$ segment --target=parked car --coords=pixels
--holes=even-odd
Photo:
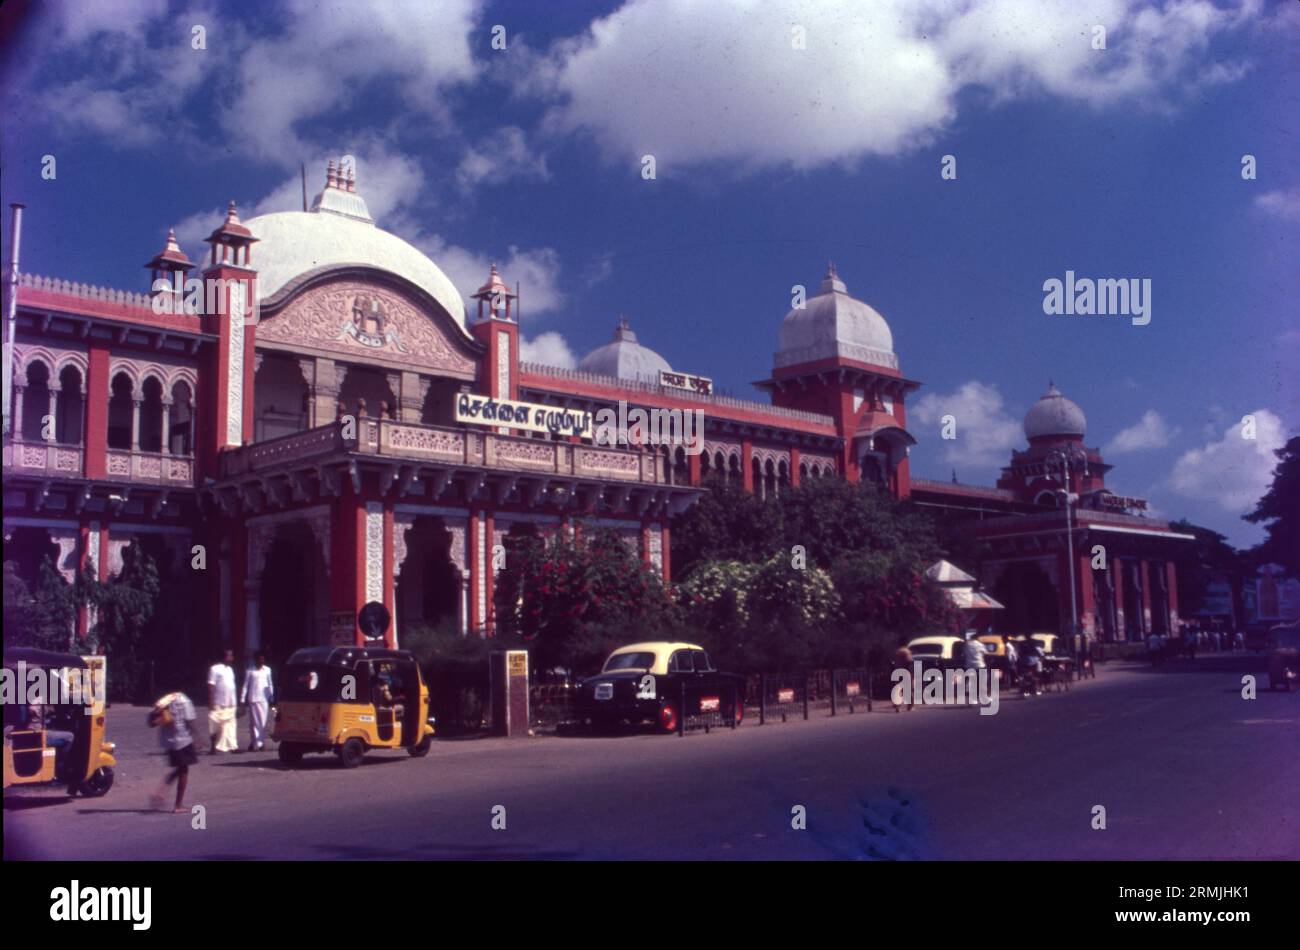
[[[1300,620],[1286,624],[1280,624],[1273,627],[1268,634],[1268,656],[1270,689],[1283,689],[1289,691],[1300,676]]]
[[[964,638],[950,635],[928,635],[915,638],[907,643],[907,648],[914,659],[922,662],[922,669],[937,668],[941,669],[952,668],[962,668],[964,664]]]
[[[634,723],[649,721],[664,733],[677,730],[680,716],[694,717],[716,714],[724,723],[739,724],[744,714],[744,677],[716,670],[702,646],[681,642],[643,642],[620,647],[610,654],[600,674],[580,680],[573,694],[574,713],[579,721],[606,728],[625,722]]]
[[[1032,638],[1036,641],[1044,656],[1061,656],[1070,655],[1065,638],[1053,633],[1039,632],[1017,637],[1017,642]]]

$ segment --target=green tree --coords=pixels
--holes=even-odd
[[[527,539],[507,555],[507,567],[497,578],[495,593],[497,624],[502,635],[519,638],[529,648],[535,668],[563,667],[586,668],[598,662],[614,643],[632,637],[650,639],[681,626],[678,612],[658,574],[641,560],[616,533],[607,529],[587,529],[574,538],[561,531],[547,541]]]
[[[779,510],[774,502],[762,500],[755,495],[711,482],[712,488],[694,506],[671,521],[672,555],[675,575],[684,577],[690,574],[698,564],[709,561],[761,562],[773,553],[774,543],[779,536]]]
[[[1281,566],[1288,578],[1300,578],[1300,435],[1290,439],[1284,447],[1275,452],[1279,462],[1274,470],[1272,483],[1253,511],[1243,517],[1250,523],[1265,523],[1265,540],[1251,550],[1250,555],[1255,565],[1274,563]]]
[[[1217,580],[1226,584],[1230,589],[1234,614],[1241,617],[1240,591],[1245,580],[1253,571],[1249,558],[1229,544],[1225,536],[1210,529],[1183,520],[1171,523],[1171,528],[1177,532],[1196,536],[1192,557],[1179,558],[1175,563],[1179,614],[1186,615],[1196,614],[1205,606],[1210,585]]]
[[[52,560],[47,558],[39,565],[35,586],[28,587],[15,563],[9,560],[3,564],[4,602],[4,641],[6,645],[34,647],[65,652],[71,649],[92,649],[93,645],[75,643],[73,635],[79,608],[96,604],[99,596],[99,585],[89,568],[75,576],[72,584],[67,583],[57,570]]]
[[[797,544],[806,549],[810,562],[826,569],[845,552],[869,550],[885,553],[908,564],[932,562],[943,555],[930,517],[867,483],[852,484],[842,479],[812,479],[797,489],[782,494],[778,503],[783,548],[788,551]]]
[[[141,646],[144,628],[153,614],[160,594],[160,584],[155,561],[135,542],[123,548],[123,570],[101,586],[98,607],[99,622],[93,632],[109,657],[109,679],[110,697],[118,699],[139,699],[146,684],[147,667]]]

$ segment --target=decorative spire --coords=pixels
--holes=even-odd
[[[496,263],[491,263],[488,280],[470,297],[479,301],[479,320],[484,319],[485,308],[489,317],[509,320],[511,316],[512,302],[517,296],[502,279]]]
[[[337,187],[338,182],[337,179],[335,163],[333,159],[329,159],[327,165],[327,178],[325,188]]]
[[[356,182],[355,167],[349,167],[347,173],[347,191],[354,194],[356,190]]]

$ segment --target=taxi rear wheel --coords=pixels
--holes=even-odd
[[[365,753],[365,745],[361,739],[354,737],[346,740],[338,752],[340,761],[344,768],[355,768],[360,765]]]
[[[430,750],[431,744],[431,737],[425,734],[418,743],[408,748],[408,754],[412,757],[417,758],[426,756]]]
[[[677,730],[678,724],[678,713],[676,707],[669,703],[665,702],[660,706],[657,723],[659,730],[665,733],[670,733]]]

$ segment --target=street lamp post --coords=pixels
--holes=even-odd
[[[1072,535],[1073,505],[1079,496],[1071,491],[1070,472],[1072,466],[1080,467],[1083,474],[1087,475],[1087,455],[1085,451],[1075,446],[1054,448],[1047,455],[1044,465],[1048,477],[1054,479],[1058,477],[1052,470],[1057,470],[1062,483],[1062,488],[1059,493],[1064,497],[1066,516],[1067,548],[1067,561],[1070,584],[1071,605],[1070,648],[1074,649],[1078,623],[1076,580],[1075,575],[1077,567]]]

